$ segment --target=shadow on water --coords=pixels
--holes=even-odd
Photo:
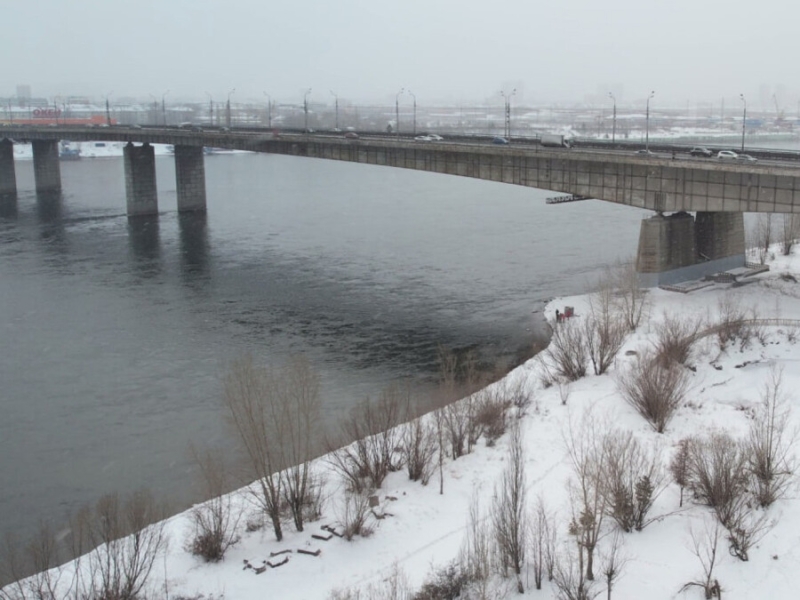
[[[63,260],[68,255],[67,236],[65,226],[63,196],[60,191],[57,192],[36,192],[36,212],[38,221],[40,225],[40,238],[44,243],[44,247],[54,255]]]
[[[14,193],[9,194],[4,194],[0,195],[0,218],[11,220],[15,220],[18,215],[17,195]]]
[[[205,282],[209,273],[209,243],[207,223],[207,216],[205,212],[180,213],[178,217],[181,264],[181,271],[184,282],[188,285]]]
[[[162,263],[159,217],[158,215],[146,216],[128,217],[128,239],[132,269],[140,275],[147,278],[155,277],[161,273]]]

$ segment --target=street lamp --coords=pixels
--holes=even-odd
[[[237,90],[234,88],[228,92],[226,106],[226,125],[229,129],[231,126],[231,112],[230,99],[232,94]]]
[[[308,98],[313,88],[309,88],[304,94],[304,99],[303,103],[304,111],[304,132],[307,133],[309,132],[308,121]]]
[[[399,96],[404,93],[404,88],[401,88],[396,95],[396,134],[399,138],[400,129],[399,122]]]
[[[743,112],[742,132],[742,136],[741,151],[744,152],[745,146],[745,138],[746,116],[746,100],[743,94],[740,94],[740,98],[743,102],[744,107]]]
[[[416,135],[416,97],[411,90],[407,90],[408,94],[412,95],[413,101],[413,134]]]
[[[206,91],[207,92],[205,92],[209,99],[209,126],[213,126],[213,98],[211,94]]]
[[[511,137],[511,97],[516,94],[516,89],[513,89],[511,93],[507,94],[503,91],[499,92],[504,99],[505,105],[505,126],[504,135],[507,139]]]
[[[106,94],[105,99],[106,119],[107,123],[105,123],[109,126],[111,126],[110,108],[109,100],[110,96],[114,93],[111,91]]]
[[[615,141],[616,121],[616,101],[615,97],[613,93],[609,92],[609,96],[613,102],[613,113],[612,136],[612,143],[616,142]]]
[[[339,129],[339,123],[338,100],[338,96],[334,91],[330,90],[329,90],[332,95],[334,96],[335,100],[335,130],[338,131]]]
[[[271,128],[271,106],[272,102],[271,97],[265,90],[263,93],[268,99],[268,108],[267,112],[268,122],[268,128]]]
[[[167,124],[166,112],[165,105],[165,98],[167,94],[168,94],[170,90],[166,90],[162,95],[161,104],[162,111],[163,125],[166,126]]]
[[[649,103],[650,99],[654,97],[655,92],[651,90],[651,92],[647,99],[646,118],[646,143],[645,150],[649,150]]]

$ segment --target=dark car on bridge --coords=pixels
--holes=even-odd
[[[502,137],[494,137],[492,141],[493,144],[503,145],[507,145],[510,143],[509,142],[506,138]]]
[[[713,152],[709,149],[705,147],[694,147],[690,150],[689,155],[697,157],[713,157]]]

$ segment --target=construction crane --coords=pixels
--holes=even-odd
[[[773,99],[775,104],[776,112],[776,124],[779,124],[783,122],[784,118],[784,111],[780,110],[776,94],[773,94]]]

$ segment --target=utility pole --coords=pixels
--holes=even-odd
[[[399,109],[399,96],[404,93],[404,89],[402,87],[396,95],[396,135],[399,136],[400,132]]]
[[[646,143],[645,150],[649,150],[649,103],[651,98],[654,97],[655,92],[651,90],[651,92],[647,99],[646,118]]]
[[[743,112],[742,133],[741,152],[744,152],[745,146],[745,139],[746,117],[746,110],[747,106],[746,104],[746,100],[743,94],[740,94],[740,97],[743,102],[744,107]]]
[[[615,97],[613,93],[609,92],[609,96],[613,102],[613,110],[612,133],[612,143],[615,143],[616,121],[617,112],[616,109],[616,101]]]
[[[109,98],[113,91],[112,91],[108,93],[107,92],[105,99],[106,119],[107,123],[106,124],[111,127],[110,105],[109,102]]]
[[[304,95],[303,107],[304,109],[304,132],[309,134],[308,119],[308,98],[313,88],[308,88]]]
[[[416,97],[411,90],[407,90],[408,93],[412,96],[413,100],[413,134],[416,135]]]
[[[513,89],[511,93],[507,94],[503,91],[500,92],[504,98],[505,102],[505,118],[504,137],[510,140],[511,136],[511,97],[516,94],[516,89]]]
[[[332,95],[334,96],[335,100],[335,130],[339,132],[339,119],[338,100],[338,96],[333,90],[329,90]]]
[[[229,91],[227,96],[226,111],[226,126],[230,129],[232,120],[231,117],[231,110],[230,99],[232,94],[235,93],[235,87]]]

